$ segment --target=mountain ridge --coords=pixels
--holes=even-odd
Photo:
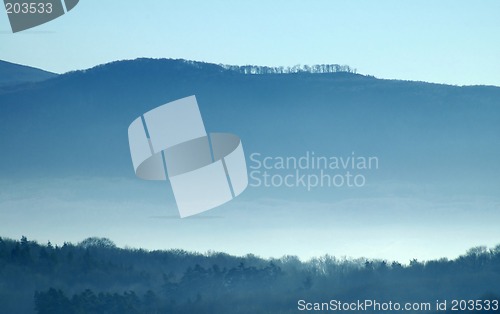
[[[145,112],[170,101],[192,95],[197,96],[208,131],[229,130],[242,137],[246,151],[257,151],[270,154],[303,154],[304,150],[324,150],[323,154],[354,151],[379,154],[393,165],[399,165],[392,174],[403,177],[409,168],[402,164],[416,165],[425,161],[436,167],[436,162],[426,151],[440,151],[459,165],[458,156],[484,155],[483,166],[492,166],[496,151],[487,142],[496,140],[500,131],[500,88],[480,86],[465,87],[408,81],[386,80],[345,72],[326,73],[248,74],[229,70],[215,64],[182,60],[141,58],[127,61],[118,61],[84,70],[69,72],[52,79],[27,85],[0,93],[0,140],[4,145],[5,153],[0,157],[2,173],[28,171],[78,175],[80,171],[84,173],[117,174],[132,174],[126,131],[130,122]],[[451,164],[438,163],[440,168],[452,172]],[[478,174],[487,173],[493,175],[494,171],[477,171]],[[72,164],[78,160],[78,168]],[[331,142],[336,145],[324,145]]]
[[[423,81],[419,80],[409,80],[393,78],[381,78],[368,74],[364,74],[358,73],[356,69],[347,65],[331,64],[296,65],[292,66],[278,66],[280,67],[257,65],[232,65],[220,63],[215,63],[177,58],[178,59],[166,58],[151,58],[141,57],[141,58],[117,60],[101,64],[85,69],[74,70],[62,74],[59,76],[71,75],[90,72],[97,71],[110,67],[137,63],[150,62],[160,65],[170,63],[176,63],[180,66],[192,67],[196,69],[210,70],[216,73],[231,73],[249,75],[282,75],[305,74],[314,74],[319,75],[328,74],[345,75],[350,77],[354,77],[394,82],[407,82],[421,84],[425,84],[458,87],[477,87],[500,88],[500,86],[483,84],[459,85],[444,83]],[[331,66],[340,68],[340,70],[335,70],[323,72],[314,72],[309,70],[318,66]],[[257,70],[281,69],[285,70],[281,73],[249,73],[252,69]],[[251,69],[246,74],[244,71],[248,69]]]
[[[27,65],[16,64],[4,60],[0,60],[0,74],[3,66],[8,66],[18,71],[21,76],[25,72],[33,71],[41,73],[39,78],[14,81],[11,79],[5,80],[0,79],[0,87],[5,88],[5,85],[16,85],[24,83],[39,83],[49,78],[64,78],[82,74],[95,73],[112,69],[118,66],[125,66],[149,63],[157,66],[176,65],[177,70],[185,68],[197,69],[214,73],[229,73],[247,75],[276,75],[313,74],[319,76],[333,74],[341,76],[371,79],[382,81],[411,83],[468,88],[475,88],[479,87],[492,88],[500,88],[500,86],[483,84],[459,85],[444,83],[392,78],[381,78],[371,75],[358,73],[356,69],[347,65],[331,64],[296,65],[292,66],[272,66],[250,65],[233,65],[192,60],[179,58],[175,59],[171,58],[150,58],[142,57],[140,58],[116,60],[93,66],[89,68],[74,70],[59,74],[54,73],[38,68]],[[9,92],[17,89],[11,88]]]
[[[57,77],[58,74],[47,71],[37,68],[29,66],[13,63],[6,61],[0,60],[0,87],[21,84],[30,83],[43,81],[52,78]]]

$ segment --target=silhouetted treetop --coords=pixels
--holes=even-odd
[[[86,248],[93,248],[91,247],[100,248],[116,248],[116,246],[114,242],[107,238],[91,237],[89,237],[78,244],[79,247]]]

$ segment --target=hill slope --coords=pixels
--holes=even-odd
[[[491,145],[500,141],[500,88],[483,86],[461,87],[405,81],[382,80],[350,73],[297,73],[250,75],[212,64],[170,60],[139,59],[111,63],[83,71],[68,73],[51,80],[30,85],[20,90],[0,93],[0,140],[4,152],[0,157],[0,172],[4,175],[26,173],[33,175],[91,174],[133,176],[128,147],[127,130],[129,123],[143,113],[159,105],[185,96],[196,95],[208,132],[228,131],[239,135],[243,140],[246,153],[256,152],[278,155],[299,155],[308,150],[323,154],[362,154],[379,156],[385,165],[384,174],[393,179],[407,178],[428,180],[443,178],[453,180],[465,173],[469,179],[475,176],[493,178],[498,174],[496,162],[500,156],[498,145]]]
[[[8,85],[13,85],[17,84],[33,82],[37,82],[52,78],[57,76],[57,74],[46,71],[39,69],[27,66],[20,65],[0,60],[0,87]]]

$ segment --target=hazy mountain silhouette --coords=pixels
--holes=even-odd
[[[87,70],[67,73],[53,79],[23,86],[0,93],[0,141],[3,153],[0,157],[0,172],[6,176],[10,174],[53,175],[69,174],[80,175],[133,175],[129,154],[127,131],[129,123],[143,113],[161,104],[190,95],[197,96],[208,131],[229,131],[242,137],[246,153],[255,152],[278,155],[303,154],[307,149],[325,154],[349,154],[353,151],[360,154],[379,156],[385,163],[384,175],[396,178],[401,177],[426,180],[445,178],[452,180],[464,176],[470,179],[480,176],[482,181],[500,176],[496,166],[499,155],[498,142],[500,135],[500,88],[488,86],[463,87],[407,81],[383,80],[348,72],[322,73],[296,72],[280,74],[245,74],[245,70],[205,63],[166,59],[138,59],[110,63]]]
[[[57,74],[46,71],[39,69],[27,66],[20,65],[0,60],[0,87],[10,85],[14,85],[24,83],[37,82],[52,78],[57,76]]]

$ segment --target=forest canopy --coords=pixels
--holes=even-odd
[[[444,259],[428,261],[411,260],[407,265],[384,260],[338,258],[328,255],[302,262],[296,255],[272,259],[264,259],[250,254],[239,257],[217,252],[202,254],[180,250],[152,251],[118,248],[111,240],[103,238],[89,238],[77,244],[66,243],[60,247],[49,243],[43,245],[23,237],[19,240],[0,238],[0,305],[2,313],[242,313],[296,313],[299,299],[326,300],[333,298],[346,301],[361,299],[394,300],[401,302],[413,302],[434,301],[438,299],[497,299],[500,294],[500,245],[493,248],[480,247],[472,248],[465,254],[453,260]]]

